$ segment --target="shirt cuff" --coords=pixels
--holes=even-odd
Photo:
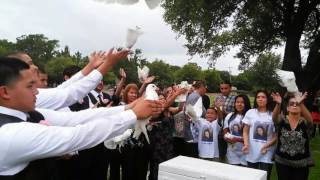
[[[73,76],[70,78],[74,77],[74,79],[78,80],[83,78],[84,76],[80,70],[78,73],[77,73]]]
[[[134,125],[136,123],[137,119],[137,117],[135,113],[131,110],[128,110],[124,111],[124,112],[120,114],[121,118],[121,119],[125,119],[126,120],[125,123],[130,126],[130,125]]]
[[[102,75],[99,71],[95,69],[96,70],[94,70],[86,76],[89,76],[87,77],[91,78],[99,80],[99,81],[102,80],[103,76]]]

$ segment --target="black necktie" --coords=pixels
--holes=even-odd
[[[104,106],[105,105],[100,94],[96,97],[98,97],[100,106]]]

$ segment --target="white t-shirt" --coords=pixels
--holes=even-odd
[[[211,122],[207,121],[206,119],[200,118],[193,128],[197,128],[199,130],[198,139],[198,145],[199,157],[204,158],[217,158],[219,157],[218,140],[218,135],[220,128],[220,127],[217,120],[215,120]]]
[[[273,134],[275,133],[275,129],[274,124],[272,118],[272,113],[270,112],[260,112],[259,113],[257,109],[250,109],[246,114],[242,121],[246,125],[250,126],[249,137],[249,152],[247,155],[246,160],[249,162],[254,163],[258,162],[269,163],[274,163],[272,162],[272,158],[275,148],[275,146],[270,147],[265,155],[261,153],[261,149],[263,146],[265,144],[272,139]]]
[[[238,142],[234,143],[228,143],[227,154],[228,163],[231,164],[238,164],[247,165],[246,159],[246,155],[242,153],[243,143],[241,142]],[[242,125],[241,121],[243,117],[243,116],[239,114],[238,113],[230,123],[229,120],[233,113],[229,113],[226,117],[224,123],[224,129],[229,129],[229,133],[234,136],[237,137],[242,138]]]

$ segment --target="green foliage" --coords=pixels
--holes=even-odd
[[[197,80],[201,80],[202,78],[201,68],[195,63],[189,63],[185,65],[182,68],[177,71],[176,70],[175,76],[176,82],[179,83],[182,81],[188,81],[190,83]]]
[[[244,71],[246,72],[241,73],[233,79],[232,84],[234,86],[238,88],[236,89],[250,91],[253,89],[253,84],[251,80],[252,79],[251,74],[249,71]]]
[[[276,55],[272,53],[264,53],[266,54],[261,54],[257,59],[253,66],[249,68],[249,74],[250,72],[249,78],[251,75],[250,81],[252,82],[256,89],[265,89],[269,90],[274,89],[279,89],[279,85],[278,80],[276,76],[275,70],[280,67],[280,55]]]
[[[63,70],[67,67],[71,65],[76,65],[75,60],[70,57],[65,57],[61,56],[59,57],[55,57],[48,61],[46,65],[45,66],[45,70],[48,74],[48,77],[49,75],[51,81],[56,82],[62,82],[63,78]]]
[[[170,65],[165,63],[161,60],[156,60],[149,64],[148,65],[148,66],[150,70],[150,75],[154,75],[156,78],[155,77],[155,82],[157,85],[158,86],[162,88],[167,87],[174,83],[174,77],[173,72],[175,71],[171,71],[170,66]]]
[[[0,56],[6,56],[15,51],[15,44],[4,39],[5,40],[0,40]]]
[[[36,64],[40,67],[43,68],[48,61],[54,57],[57,53],[57,49],[59,46],[59,41],[57,40],[50,40],[42,34],[33,34],[29,35],[24,35],[17,38],[16,47],[17,50],[25,52],[30,55],[34,62]]]
[[[103,80],[105,83],[106,84],[110,86],[115,86],[116,84],[115,85],[117,77],[116,76],[114,72],[111,71],[107,73],[103,78]]]
[[[222,80],[221,81],[220,73],[218,71],[214,70],[206,70],[201,73],[203,73],[202,78],[203,76],[203,80],[205,80],[207,85],[207,88],[208,92],[219,92],[219,85]]]

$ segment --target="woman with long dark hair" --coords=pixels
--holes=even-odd
[[[276,141],[276,136],[274,124],[272,120],[272,101],[270,97],[266,91],[260,90],[256,92],[254,103],[254,108],[249,110],[246,114],[242,121],[244,125],[243,132],[243,138],[244,142],[243,151],[246,155],[246,160],[248,164],[248,167],[267,171],[268,175],[267,178],[269,180],[271,174],[273,163],[272,158],[274,151],[274,145]],[[263,130],[263,137],[257,137],[256,133],[261,127]]]
[[[226,117],[224,121],[224,138],[227,143],[228,141],[227,155],[227,159],[229,164],[245,166],[247,165],[247,163],[245,159],[245,156],[242,151],[243,143],[242,132],[243,126],[242,122],[241,122],[246,113],[251,107],[249,99],[246,95],[238,95],[235,99],[234,108],[234,112],[229,113]]]

